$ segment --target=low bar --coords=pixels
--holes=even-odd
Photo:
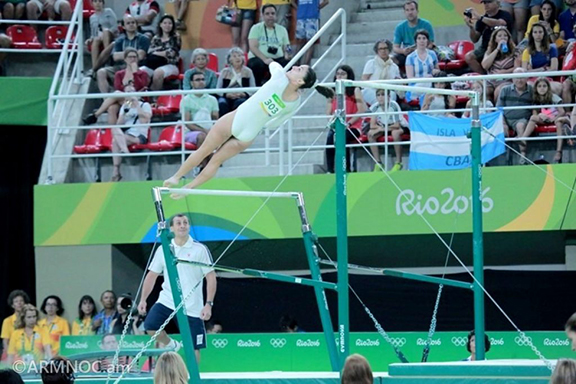
[[[163,188],[158,188],[161,194],[174,193],[184,195],[195,195],[218,196],[226,196],[249,197],[261,197],[268,198],[266,197],[281,198],[298,198],[300,192],[270,192],[248,191],[215,190],[199,189],[189,189],[167,188],[161,187]]]

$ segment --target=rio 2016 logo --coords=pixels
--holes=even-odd
[[[403,214],[410,216],[414,214],[423,215],[423,214],[434,215],[439,214],[448,215],[452,213],[456,213],[461,214],[471,210],[472,202],[472,197],[457,196],[452,188],[448,187],[442,190],[440,194],[440,198],[433,196],[426,198],[420,194],[416,194],[412,189],[407,189],[400,192],[396,200],[396,214],[399,216]],[[494,201],[487,195],[491,187],[486,187],[481,196],[483,213],[489,213],[494,207]]]

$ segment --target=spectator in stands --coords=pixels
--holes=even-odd
[[[406,60],[406,75],[408,79],[415,78],[427,78],[432,76],[439,71],[437,57],[434,51],[428,48],[429,44],[429,33],[425,30],[418,30],[415,34],[414,39],[416,42],[416,50],[409,54]],[[406,92],[406,100],[409,102],[413,100],[418,100],[423,94],[416,92]],[[433,83],[429,82],[423,83],[412,83],[409,85],[415,85],[421,87],[431,87]]]
[[[275,5],[277,12],[277,23],[281,25],[289,31],[291,29],[292,19],[292,7],[297,8],[296,0],[262,0],[262,5],[272,4]],[[302,1],[300,0],[300,4]]]
[[[94,331],[99,335],[103,335],[109,333],[111,323],[114,318],[117,314],[115,309],[116,301],[116,294],[111,290],[106,290],[101,294],[100,301],[102,305],[103,309],[94,317],[93,323]]]
[[[395,62],[401,67],[405,67],[406,57],[416,49],[415,33],[420,30],[425,30],[428,34],[428,48],[433,49],[435,39],[433,27],[430,22],[418,16],[418,2],[415,0],[406,0],[403,7],[406,20],[397,25],[394,32],[394,43],[393,47],[394,53],[392,57]]]
[[[364,67],[362,78],[363,81],[370,80],[384,80],[401,78],[399,67],[392,59],[390,55],[393,45],[389,40],[379,40],[374,44],[373,49],[375,57],[367,61]],[[376,92],[374,88],[365,88],[362,92],[363,97],[368,106],[377,103],[376,96]],[[393,98],[391,99],[395,99],[395,93]]]
[[[94,9],[94,13],[90,17],[89,21],[90,25],[90,38],[86,40],[85,45],[90,48],[92,64],[92,71],[97,71],[109,58],[109,52],[105,49],[113,43],[118,31],[118,26],[116,14],[111,8],[104,8],[105,0],[92,0],[92,5]],[[105,54],[106,50],[108,54]]]
[[[345,91],[346,92],[345,101],[345,109],[347,117],[346,143],[358,142],[356,138],[360,136],[362,127],[362,117],[357,116],[349,117],[349,115],[365,113],[367,108],[362,96],[360,88],[347,87]],[[347,65],[342,65],[337,68],[334,80],[355,80],[355,75],[353,69]],[[335,149],[331,147],[326,149],[326,161],[328,173],[334,173],[335,159]],[[326,115],[333,115],[337,108],[337,101],[335,97],[327,100]],[[329,130],[327,137],[326,145],[334,146],[334,130]],[[349,173],[351,169],[349,148],[346,151],[346,168]]]
[[[574,27],[576,23],[576,0],[564,0],[564,2],[567,7],[568,8],[559,15],[558,19],[560,26],[560,38],[564,40],[570,40],[576,38],[574,31]]]
[[[15,311],[12,315],[7,317],[3,320],[1,333],[2,343],[2,348],[4,354],[7,351],[10,338],[15,328],[15,325],[23,310],[25,305],[30,303],[30,299],[27,293],[22,290],[15,290],[9,293],[8,300],[7,299],[8,305]]]
[[[493,103],[487,96],[485,103],[484,102],[483,91],[484,93],[483,82],[481,81],[474,81],[471,88],[474,91],[479,93],[481,102],[480,108],[484,109],[495,108]],[[466,110],[462,115],[463,118],[469,118],[471,114],[469,110]],[[471,99],[467,101],[465,108],[470,109],[472,105],[472,101]]]
[[[297,40],[298,48],[299,52],[307,42],[312,39],[314,35],[318,32],[320,23],[320,10],[329,4],[329,0],[299,0],[297,9],[296,32],[295,36]],[[299,63],[309,65],[311,62],[312,56],[314,52],[314,48],[312,45],[305,53]]]
[[[189,69],[184,73],[183,86],[184,90],[191,90],[191,77],[192,73],[202,72],[205,76],[206,82],[206,89],[212,89],[217,88],[218,77],[215,72],[207,67],[209,60],[209,54],[205,49],[201,48],[196,48],[193,52],[191,58],[191,62],[194,66],[194,68]]]
[[[93,325],[93,320],[97,313],[96,306],[94,299],[89,295],[84,295],[80,300],[78,307],[78,317],[73,321],[71,329],[71,335],[81,335],[83,336],[94,335],[95,333]]]
[[[59,356],[51,360],[49,364],[42,367],[41,373],[42,383],[45,384],[73,384],[75,380],[74,371],[74,367],[72,363],[64,357]]]
[[[502,9],[507,12],[511,15],[514,22],[514,30],[516,34],[515,41],[520,41],[523,37],[526,31],[526,27],[529,13],[530,5],[530,0],[500,0]]]
[[[534,109],[522,137],[530,137],[537,125],[556,125],[558,135],[561,136],[563,133],[563,125],[568,122],[565,116],[565,111],[563,107],[560,106],[556,107],[545,107]],[[541,77],[535,81],[533,88],[533,105],[556,105],[562,103],[562,98],[552,92],[550,81],[547,78]],[[557,150],[554,157],[554,163],[562,163],[562,149],[563,139],[557,139]],[[527,142],[521,141],[519,144],[521,154],[526,157]]]
[[[163,88],[164,78],[179,74],[178,64],[181,45],[181,39],[175,28],[175,22],[172,15],[167,14],[162,16],[158,25],[157,34],[153,37],[149,47],[148,54],[141,68],[148,73],[152,79],[151,90],[159,90]]]
[[[15,324],[15,328],[10,337],[8,348],[8,355],[7,362],[10,365],[17,361],[21,361],[27,364],[34,362],[38,363],[44,359],[50,359],[52,355],[51,342],[48,335],[38,324],[39,311],[32,304],[25,304],[23,309],[19,314],[18,318]]]
[[[553,1],[549,0],[545,0],[541,3],[539,14],[534,15],[529,19],[527,29],[521,44],[519,46],[523,43],[527,46],[532,27],[535,23],[539,23],[544,26],[548,34],[551,43],[556,43],[558,49],[562,48],[563,42],[560,38],[560,25],[557,19],[556,7]]]
[[[463,360],[465,361],[476,361],[476,350],[475,339],[476,339],[474,330],[471,330],[467,336],[467,340],[466,347],[467,351],[472,354],[467,358]],[[491,347],[491,344],[489,338],[487,334],[484,335],[485,341],[485,352],[489,351]]]
[[[454,96],[450,95],[445,95],[430,93],[426,93],[423,102],[421,109],[423,111],[448,110],[456,108],[456,100]],[[433,82],[433,88],[438,89],[451,89],[451,85],[450,82]],[[433,116],[456,117],[453,113],[447,111],[445,112],[432,112],[427,115],[429,116]],[[433,75],[434,78],[441,78],[447,76],[446,72],[440,70]]]
[[[148,135],[149,125],[152,115],[152,109],[149,103],[136,97],[127,97],[122,106],[118,118],[117,125],[124,125],[129,128],[126,130],[119,128],[112,128],[113,142],[112,153],[129,153],[128,146],[136,144],[146,144],[148,141]],[[111,179],[112,182],[122,181],[122,177],[120,169],[122,161],[122,157],[116,155],[113,159],[113,171]],[[129,85],[124,88],[124,92],[135,92],[135,88]],[[112,330],[109,327],[107,331]]]
[[[118,316],[113,320],[111,324],[111,328],[110,332],[113,334],[122,334],[125,327],[128,321],[128,316],[130,311],[132,311],[132,305],[133,301],[130,295],[124,294],[120,295],[117,301],[117,310]],[[138,329],[137,324],[139,320],[139,315],[136,313],[131,316],[129,324],[127,328],[126,334],[133,335],[141,335],[144,333]]]
[[[503,26],[499,26],[494,29],[491,35],[489,43],[486,52],[482,61],[482,66],[486,73],[492,75],[502,75],[512,73],[515,67],[515,45],[512,39],[511,33]],[[497,100],[502,87],[510,84],[509,80],[500,79],[498,80],[491,80],[487,81],[487,97],[493,100]]]
[[[67,0],[29,0],[26,4],[26,12],[28,20],[38,20],[43,13],[46,12],[47,19],[51,21],[56,19],[56,15],[59,15],[61,20],[65,21],[71,19],[72,11],[70,4]],[[31,26],[35,28],[35,24]]]
[[[376,92],[377,103],[373,104],[370,109],[370,113],[394,113],[391,115],[384,115],[372,116],[370,119],[370,128],[367,133],[368,139],[370,143],[376,143],[379,138],[390,133],[394,142],[402,142],[402,134],[408,134],[408,124],[402,115],[401,107],[389,96],[388,105],[388,109],[386,109],[385,97],[386,91],[379,88]],[[402,146],[397,144],[394,148],[396,158],[395,163],[391,170],[391,173],[402,169]],[[370,146],[371,153],[377,162],[374,167],[375,172],[380,171],[383,166],[381,160],[378,146]],[[388,125],[386,128],[386,122]]]
[[[128,47],[123,51],[124,61],[126,65],[125,69],[120,70],[114,74],[114,87],[117,92],[124,92],[126,86],[133,86],[138,91],[142,91],[146,90],[149,83],[149,78],[148,73],[138,68],[138,52],[135,48]],[[98,109],[84,118],[83,120],[86,125],[95,124],[100,116],[104,113],[108,111],[108,123],[114,125],[117,120],[120,106],[124,103],[124,98],[106,98]]]
[[[13,19],[20,20],[23,16],[26,9],[26,0],[8,0],[0,2],[0,19]]]
[[[154,384],[186,384],[190,382],[188,371],[182,357],[175,352],[165,352],[158,358],[154,372]]]
[[[204,322],[210,320],[217,286],[216,274],[212,268],[189,265],[179,265],[178,269],[181,280],[182,293],[194,290],[193,296],[189,297],[184,308],[189,323],[197,361],[200,361],[200,349],[206,348],[206,340]],[[190,234],[190,221],[185,214],[180,213],[172,217],[169,222],[171,231],[174,235],[171,245],[175,256],[190,261],[194,261],[209,265],[213,262],[210,252],[206,246],[193,240]],[[155,333],[175,308],[172,292],[172,288],[169,282],[165,280],[158,300],[148,312],[145,322],[146,331],[151,335]],[[146,313],[147,309],[146,301],[153,288],[157,278],[166,270],[163,248],[161,246],[156,250],[143,284],[141,299],[138,308],[140,314]],[[158,336],[157,340],[168,349],[177,348],[177,342],[168,336],[164,330]],[[204,279],[206,283],[206,300],[204,303],[203,286]]]
[[[372,370],[369,363],[366,358],[359,354],[352,354],[346,358],[344,367],[341,376],[341,384],[371,384],[374,382]]]
[[[157,17],[160,11],[160,7],[156,0],[134,0],[127,8],[124,15],[130,15],[135,19],[140,30],[151,40],[157,30],[159,22]]]
[[[25,384],[20,375],[13,370],[11,369],[4,369],[0,370],[0,382],[4,384]]]
[[[541,6],[545,0],[530,0],[531,15],[536,15],[540,14]],[[564,2],[564,0],[552,0],[555,4],[556,12],[556,16],[558,16],[558,13],[562,10]]]
[[[483,74],[484,70],[480,64],[487,49],[490,39],[495,27],[500,26],[505,26],[511,33],[513,30],[513,23],[511,15],[500,8],[500,0],[482,0],[485,10],[485,15],[480,15],[473,7],[467,10],[468,14],[464,18],[469,30],[470,39],[475,43],[481,40],[481,44],[473,51],[468,52],[465,57],[467,63],[472,71]]]
[[[217,320],[211,320],[207,322],[206,323],[206,330],[207,334],[219,334],[223,332],[223,327],[221,322]]]
[[[532,105],[532,95],[533,93],[532,86],[528,84],[526,77],[513,79],[513,84],[505,86],[501,90],[496,107],[514,107],[525,106],[527,107]],[[528,108],[521,108],[523,109],[504,110],[504,132],[507,137],[510,130],[513,130],[517,136],[521,137],[525,130],[532,111]],[[526,71],[522,68],[516,68],[512,73],[525,73]]]
[[[248,40],[249,31],[250,31],[256,19],[257,1],[255,0],[228,0],[228,6],[234,5],[240,12],[239,12],[237,25],[231,26],[232,42],[233,47],[240,47],[244,52],[248,52],[249,47]]]
[[[573,351],[576,351],[576,312],[569,317],[569,318],[566,323],[564,328],[567,336],[571,341],[571,347]]]
[[[551,44],[546,28],[540,23],[535,23],[532,27],[527,48],[522,52],[522,67],[528,72],[533,72],[554,71],[558,70],[558,52],[555,44]]]
[[[280,318],[279,325],[280,332],[289,333],[305,333],[305,331],[299,327],[299,326],[295,317],[291,315],[287,314],[285,314]]]
[[[181,102],[180,109],[181,116],[184,121],[184,125],[188,131],[185,137],[185,141],[194,144],[198,147],[204,142],[210,128],[219,117],[219,107],[218,100],[210,94],[205,93],[203,94],[189,94],[184,97]],[[198,71],[193,73],[191,79],[191,83],[192,89],[197,90],[206,89],[205,82],[205,77],[204,73]],[[211,157],[209,155],[199,166],[196,171],[199,172],[203,169]]]
[[[244,54],[240,48],[234,47],[228,52],[227,59],[228,66],[221,71],[216,88],[228,88],[251,87],[255,87],[255,79],[252,70],[245,65],[245,58]],[[223,116],[229,112],[236,110],[241,104],[247,100],[250,94],[245,92],[228,92],[219,97],[218,101],[219,107],[219,115]]]
[[[571,384],[576,383],[576,360],[570,359],[559,359],[554,370],[550,380],[550,384]]]
[[[38,326],[43,329],[45,333],[49,336],[51,343],[51,349],[56,356],[60,350],[60,340],[61,336],[70,335],[70,328],[68,322],[65,318],[61,317],[64,312],[64,310],[61,299],[55,295],[49,295],[44,299],[40,308],[42,313],[46,314],[46,317],[38,321]]]
[[[250,49],[248,65],[254,73],[257,86],[262,86],[265,73],[268,72],[268,66],[273,60],[284,66],[290,61],[290,55],[289,51],[290,43],[287,30],[282,26],[276,24],[276,7],[272,4],[262,6],[261,13],[264,21],[253,26],[250,31],[249,37],[249,43]]]
[[[146,53],[149,49],[150,41],[146,36],[137,32],[137,23],[133,16],[125,15],[122,22],[125,33],[117,38],[114,43],[112,58],[114,65],[101,68],[97,71],[97,80],[100,93],[108,93],[110,90],[110,85],[114,80],[115,73],[124,67],[126,63],[125,58],[126,58],[125,51],[128,47],[136,49],[138,54],[138,61],[143,61],[146,57]]]

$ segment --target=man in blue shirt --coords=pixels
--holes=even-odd
[[[576,38],[576,36],[574,33],[574,25],[576,21],[576,0],[563,0],[568,8],[559,15],[558,19],[560,26],[560,30],[564,34],[563,38],[566,40]]]
[[[429,49],[433,48],[434,44],[434,33],[433,28],[429,21],[418,17],[418,2],[415,0],[406,0],[403,7],[406,20],[397,25],[394,32],[393,51],[392,58],[397,65],[404,68],[406,57],[415,50],[415,44],[414,35],[416,31],[423,29],[427,31],[430,37],[429,42]]]

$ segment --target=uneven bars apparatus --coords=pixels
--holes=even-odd
[[[162,194],[172,193],[186,195],[224,196],[235,197],[278,198],[294,198],[297,204],[304,244],[312,278],[311,279],[297,278],[290,276],[252,269],[244,269],[211,265],[212,268],[245,275],[310,286],[314,288],[317,303],[332,368],[334,372],[340,371],[341,366],[335,339],[333,335],[333,328],[326,298],[325,289],[337,290],[337,285],[322,281],[320,270],[320,259],[317,252],[318,238],[312,231],[307,215],[302,192],[269,192],[193,189],[184,189],[157,187],[152,189],[152,195],[155,207],[160,235],[171,286],[177,288],[172,290],[174,300],[176,308],[180,303],[182,294],[180,285],[176,279],[177,273],[175,264],[182,261],[176,259],[170,248],[170,233],[167,225],[162,203]],[[198,383],[200,379],[198,367],[192,346],[189,342],[184,342],[184,347],[187,359],[187,363],[190,374],[190,382]],[[191,340],[191,334],[183,307],[177,314],[178,324],[185,324],[181,329],[183,341]],[[188,264],[199,266],[208,266],[193,262]]]
[[[335,131],[335,166],[337,234],[338,280],[338,329],[340,341],[340,355],[343,360],[349,355],[349,318],[348,269],[347,214],[346,135],[345,91],[346,87],[363,87],[399,91],[407,91],[425,93],[430,93],[431,88],[391,84],[385,80],[369,81],[337,80],[336,87],[337,109],[335,113],[334,127]],[[437,94],[457,96],[461,95],[469,97],[472,101],[471,149],[473,237],[474,279],[474,327],[476,336],[476,355],[478,360],[484,360],[485,354],[484,294],[482,290],[484,283],[483,237],[481,189],[481,131],[482,127],[479,116],[480,95],[473,91],[459,91],[433,88],[433,92]],[[442,279],[436,282],[446,280],[447,285],[457,286],[449,283],[448,279]],[[407,277],[409,275],[395,274],[396,277]],[[319,84],[327,87],[331,84]]]

